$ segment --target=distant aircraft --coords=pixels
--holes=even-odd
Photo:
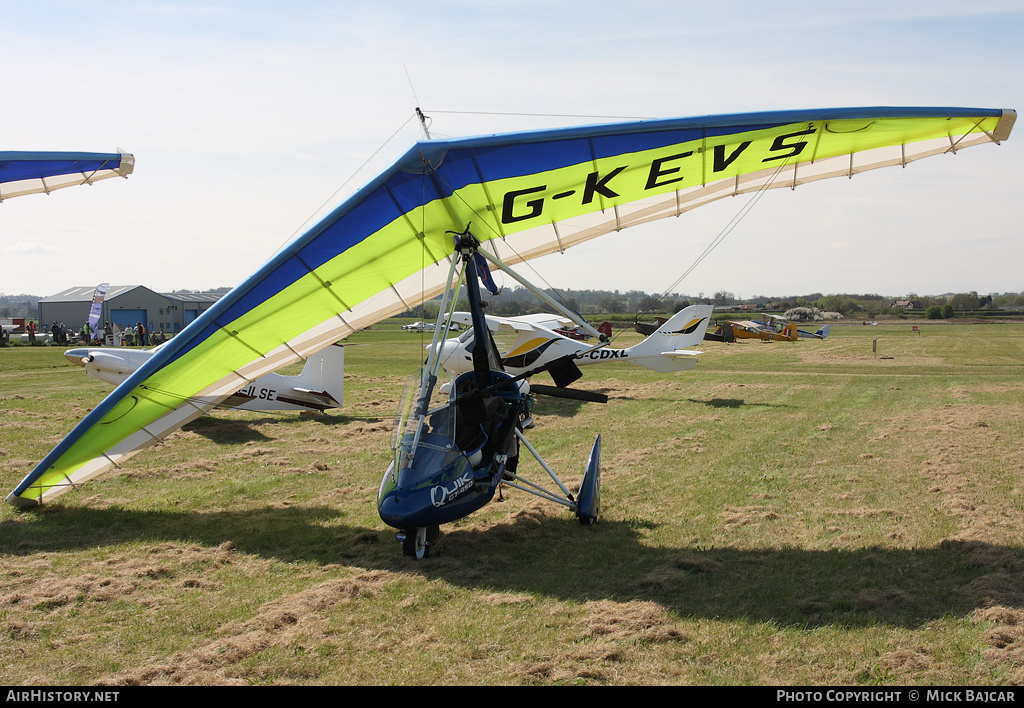
[[[307,359],[299,376],[288,376],[272,373],[256,379],[220,403],[218,407],[252,411],[291,410],[321,410],[342,407],[344,370],[344,347],[332,344]],[[122,348],[88,347],[69,349],[63,353],[68,361],[84,368],[87,374],[107,383],[117,386],[144,364],[165,345],[148,350]]]
[[[609,347],[606,341],[610,326],[602,333],[603,341],[591,343],[559,333],[565,326],[565,320],[554,315],[545,314],[506,318],[486,316],[487,326],[491,332],[505,327],[516,332],[515,342],[505,351],[499,353],[504,370],[514,377],[565,357],[570,365],[565,369],[555,369],[550,372],[559,386],[568,385],[564,376],[579,377],[574,366],[607,362],[631,362],[660,373],[682,371],[694,368],[701,352],[684,349],[701,343],[709,323],[713,305],[694,305],[681,311],[666,321],[641,343],[624,349]],[[439,358],[440,365],[451,373],[458,374],[473,370],[472,351],[475,336],[473,330],[468,330],[460,336],[447,339],[442,343]],[[469,321],[469,313],[453,313],[452,322]]]
[[[569,322],[553,329],[553,331],[568,338],[586,341],[590,339],[590,335],[579,326],[572,326]],[[612,334],[611,324],[607,322],[603,322],[601,326],[597,329],[598,332],[610,338]]]
[[[804,330],[798,329],[798,336],[801,338],[826,339],[830,332],[830,325],[826,325],[812,333]]]
[[[800,338],[826,339],[829,334],[831,325],[827,325],[813,332],[798,329],[795,324],[778,315],[762,314],[762,321],[758,322],[750,320],[740,321],[727,321],[718,325],[714,331],[705,335],[705,339],[709,341],[717,341],[732,342],[738,339],[758,339],[764,341],[796,341]]]
[[[118,176],[126,178],[134,170],[134,155],[121,153],[45,152],[0,151],[0,202],[11,197],[37,193],[49,193],[56,189],[86,184]]]

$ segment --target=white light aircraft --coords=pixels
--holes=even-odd
[[[218,407],[254,411],[309,410],[323,411],[330,408],[342,407],[344,370],[344,346],[332,345],[307,358],[301,373],[295,377],[271,373],[256,379],[220,403]],[[118,386],[145,363],[165,345],[161,345],[149,350],[125,348],[89,347],[69,349],[63,353],[70,362],[84,368],[87,374],[107,383]]]
[[[578,365],[614,362],[631,362],[662,374],[693,369],[701,352],[685,349],[702,342],[713,310],[713,305],[693,305],[681,311],[666,321],[652,334],[637,345],[622,349],[609,347],[607,335],[601,335],[595,344],[559,334],[556,329],[564,326],[565,320],[550,314],[506,318],[486,316],[488,330],[507,328],[516,332],[515,341],[508,350],[500,353],[503,367],[510,375],[517,376],[564,358],[570,372]],[[468,330],[460,336],[447,339],[441,345],[439,361],[446,370],[455,375],[473,370],[472,351],[474,340],[474,330]],[[453,313],[452,322],[468,321],[469,313]],[[558,368],[550,370],[557,383],[561,380]]]

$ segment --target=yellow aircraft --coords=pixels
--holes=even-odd
[[[761,323],[751,320],[741,321],[727,321],[718,325],[714,332],[706,333],[705,340],[731,342],[741,339],[758,339],[764,341],[797,341],[800,335],[796,325],[777,316],[763,314]],[[810,335],[817,338],[827,337],[828,331],[823,329]]]

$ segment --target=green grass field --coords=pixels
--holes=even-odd
[[[424,336],[405,332],[363,332],[347,340],[345,408],[322,415],[221,412],[195,422],[125,464],[38,511],[0,510],[0,685],[244,684],[515,684],[992,685],[1024,682],[1024,324],[919,325],[835,326],[826,342],[708,344],[696,370],[662,376],[624,363],[586,367],[579,387],[608,393],[608,404],[539,399],[530,439],[565,480],[578,485],[594,436],[602,434],[602,519],[595,527],[580,527],[567,510],[516,491],[444,531],[431,559],[410,561],[376,513],[375,491],[389,458],[388,436],[404,383],[423,359]],[[6,494],[110,389],[65,362],[58,347],[0,349],[0,485]],[[524,461],[521,471],[544,475],[535,463]],[[640,339],[626,332],[617,347]]]

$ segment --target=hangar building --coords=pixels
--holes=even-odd
[[[123,328],[143,322],[149,332],[177,333],[220,298],[223,293],[157,293],[143,286],[112,286],[108,287],[99,321],[101,327],[103,322],[112,322]],[[56,320],[77,331],[87,322],[96,286],[70,288],[55,295],[41,299],[38,304],[39,319],[40,325],[49,325]]]

